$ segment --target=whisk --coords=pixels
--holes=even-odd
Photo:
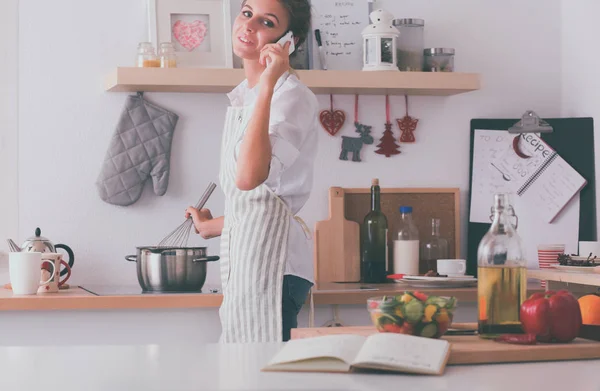
[[[160,242],[157,247],[161,248],[170,247],[170,248],[177,247],[186,247],[193,224],[193,219],[190,217],[181,224],[164,238]],[[195,207],[197,209],[201,209],[205,204],[216,187],[216,183],[210,182],[207,188]]]

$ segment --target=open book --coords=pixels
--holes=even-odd
[[[350,372],[363,369],[436,375],[442,375],[450,354],[450,344],[447,340],[425,338],[401,334],[385,333],[378,333],[367,337],[355,335],[330,335],[289,341],[272,359],[262,371],[332,372]]]

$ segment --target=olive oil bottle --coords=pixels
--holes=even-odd
[[[526,264],[522,242],[511,221],[511,217],[516,217],[512,208],[509,203],[507,194],[496,194],[494,198],[494,204],[492,208],[493,220],[491,227],[479,244],[478,251],[478,334],[483,338],[492,338],[504,333],[521,333],[520,308],[526,297],[527,281]]]
[[[388,266],[388,225],[386,216],[382,213],[380,203],[380,188],[378,179],[373,179],[371,189],[371,210],[365,217],[361,229],[361,281],[365,283],[381,283],[386,281]]]

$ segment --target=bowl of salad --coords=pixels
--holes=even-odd
[[[446,333],[452,322],[453,316],[457,301],[455,297],[430,296],[418,291],[407,291],[402,294],[394,296],[382,296],[367,299],[367,305],[372,321],[379,332],[388,332],[406,334],[431,338],[439,338]]]

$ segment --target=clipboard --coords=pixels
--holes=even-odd
[[[553,130],[540,133],[540,137],[551,147],[570,165],[587,180],[587,184],[579,193],[580,208],[579,213],[579,241],[595,241],[597,236],[596,227],[595,163],[594,148],[594,135],[593,118],[585,118],[564,118],[544,119],[545,123]],[[470,208],[473,191],[473,161],[475,138],[475,130],[479,129],[488,130],[498,130],[509,131],[520,119],[472,119],[470,125],[470,154],[469,177],[469,192],[468,201],[470,218]],[[489,229],[491,223],[485,223],[471,222],[469,217],[467,237],[467,273],[471,275],[477,275],[477,249],[480,241]]]

